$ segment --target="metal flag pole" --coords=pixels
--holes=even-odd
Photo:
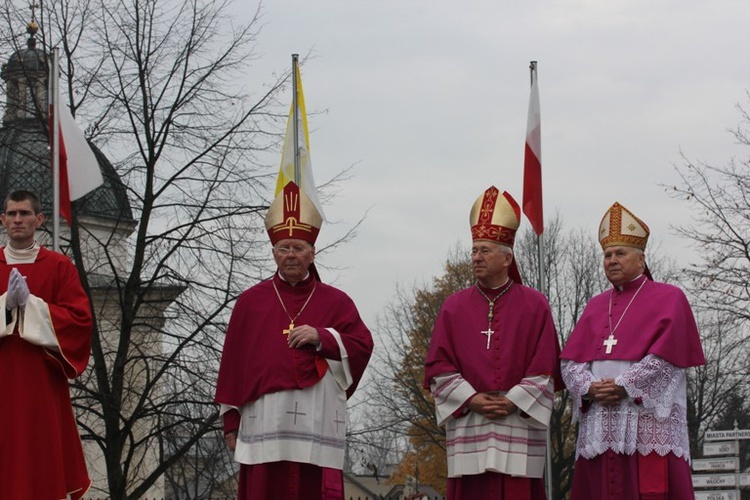
[[[543,240],[544,233],[537,235],[537,255],[539,264],[538,269],[538,275],[539,291],[545,295],[548,294],[545,271],[544,248],[544,238]],[[537,78],[537,61],[530,61],[530,84],[533,88],[534,83]]]
[[[53,202],[52,211],[53,229],[52,233],[53,241],[53,250],[60,252],[60,177],[59,114],[59,48],[55,47],[53,50],[50,71],[48,98],[52,115],[50,119],[51,126],[49,132],[51,136],[50,140],[53,178]]]
[[[297,77],[298,73],[299,58],[299,54],[292,54],[293,111],[293,116],[294,124],[293,128],[294,156],[294,181],[297,186],[301,187],[300,157],[299,144],[299,122],[298,85]]]
[[[546,280],[545,265],[544,238],[544,232],[537,234],[536,241],[538,265],[538,277],[539,291],[546,296],[548,295],[548,289]],[[546,434],[546,490],[548,500],[554,500],[553,492],[552,469],[552,452],[551,429],[549,425]],[[537,61],[530,61],[530,86],[533,87],[537,77]],[[554,403],[554,395],[553,397],[553,405]]]

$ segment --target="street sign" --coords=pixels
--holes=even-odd
[[[705,437],[706,441],[729,440],[750,439],[750,429],[735,429],[732,430],[707,431]]]
[[[718,442],[704,443],[703,448],[703,455],[706,456],[729,455],[737,454],[738,450],[735,445],[735,441],[726,441],[724,442]]]
[[[692,483],[694,488],[721,487],[736,487],[736,479],[734,474],[706,474],[702,475],[692,475]]]
[[[696,471],[731,471],[733,472],[739,469],[739,457],[728,457],[726,458],[698,459],[692,460],[693,470]]]
[[[740,463],[739,456],[739,439],[750,439],[750,429],[739,429],[737,421],[735,421],[733,430],[706,431],[703,449],[703,455],[716,458],[708,458],[696,459],[692,461],[692,470],[707,472],[724,472],[724,474],[696,474],[692,476],[692,482],[695,489],[695,500],[740,500],[740,487],[750,487],[750,474],[745,473],[739,474]],[[722,488],[734,488],[734,490],[719,490],[699,491],[698,488]],[[727,472],[734,472],[734,474],[727,474]]]
[[[715,491],[695,492],[695,500],[741,500],[735,491],[727,490],[718,490],[720,491]]]

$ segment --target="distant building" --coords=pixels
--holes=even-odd
[[[372,475],[348,473],[344,472],[344,500],[444,500],[443,496],[429,486],[412,484],[411,485],[399,484],[392,484],[388,483],[388,476],[380,477]]]
[[[29,36],[26,46],[13,53],[0,72],[0,76],[5,83],[6,99],[0,131],[0,196],[4,199],[10,191],[27,189],[39,195],[48,223],[37,236],[42,244],[49,245],[51,241],[52,179],[47,133],[49,60],[46,53],[37,47],[35,21],[26,26]],[[104,352],[115,353],[118,337],[120,312],[115,275],[123,276],[129,260],[129,237],[137,227],[124,185],[114,168],[101,151],[92,145],[105,183],[75,203],[75,209],[81,229],[81,242],[85,270],[91,290],[92,300]],[[165,320],[164,312],[182,291],[181,287],[157,285],[150,294],[139,331],[133,332],[136,342],[159,331]],[[85,432],[81,432],[89,473],[93,481],[90,498],[108,498],[105,461],[100,447]],[[92,412],[77,414],[78,420],[97,434],[102,434],[103,424],[95,418],[97,408]],[[148,450],[142,458],[147,467],[131,470],[131,479],[138,474],[147,474],[156,464],[159,450]],[[147,491],[146,498],[165,498],[164,479]],[[89,368],[79,381],[97,393],[93,371]],[[135,374],[127,388],[131,394],[138,395],[140,379]],[[153,426],[144,426],[132,430],[134,439],[153,430]],[[71,236],[65,222],[61,223],[63,248]],[[133,374],[140,369],[133,362]],[[74,402],[77,395],[73,390]]]

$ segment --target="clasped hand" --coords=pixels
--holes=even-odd
[[[12,310],[18,307],[24,308],[29,298],[30,293],[26,281],[26,280],[16,268],[13,268],[10,273],[6,298],[6,309]]]
[[[614,379],[610,378],[605,378],[600,381],[592,382],[588,394],[592,401],[594,401],[605,406],[610,406],[617,405],[629,396],[623,387],[615,384]]]
[[[294,348],[300,348],[306,345],[311,345],[316,348],[320,345],[320,338],[316,328],[308,325],[302,325],[293,328],[290,332],[287,339],[289,347]]]
[[[480,414],[491,420],[508,416],[516,412],[518,408],[514,403],[504,396],[487,393],[477,393],[469,401],[468,406],[470,410]]]

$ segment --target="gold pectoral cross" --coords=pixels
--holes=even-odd
[[[294,327],[294,323],[293,321],[289,323],[289,328],[282,331],[283,334],[285,335],[289,335],[291,331]]]

